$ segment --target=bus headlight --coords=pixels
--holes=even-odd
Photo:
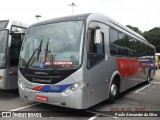
[[[79,83],[75,83],[72,87],[71,85],[71,90],[73,91],[77,91],[75,90],[77,89],[81,86],[80,85]]]
[[[64,95],[68,95],[78,90],[78,89],[82,89],[84,84],[82,83],[84,82],[80,82],[76,83],[66,89],[61,93]]]

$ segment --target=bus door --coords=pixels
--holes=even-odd
[[[9,61],[8,74],[8,78],[9,82],[8,83],[8,87],[12,89],[17,88],[18,71],[18,68],[19,56],[22,43],[22,38],[23,40],[24,33],[14,32],[12,33],[11,34],[10,42],[9,53]]]
[[[88,36],[87,53],[87,65],[89,77],[89,95],[88,102],[89,106],[92,105],[93,105],[106,99],[107,97],[107,85],[108,83],[106,82],[107,78],[107,65],[105,59],[105,37],[107,36],[106,32],[107,34],[108,27],[104,25],[97,22],[91,22],[89,26],[88,32]]]

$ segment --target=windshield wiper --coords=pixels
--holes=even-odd
[[[53,62],[54,58],[51,52],[51,51],[48,50],[49,40],[49,38],[46,45],[45,54],[45,63],[46,61],[47,57],[49,61],[52,66],[53,66]]]
[[[42,44],[42,40],[43,42],[42,38],[39,46],[39,48],[35,49],[33,53],[29,59],[25,66],[25,69],[27,69],[29,65],[36,53],[38,50],[37,56],[37,60],[38,62],[40,52],[43,50],[41,50]]]
[[[42,43],[43,39],[41,39],[38,51],[37,56],[37,63],[38,61],[40,52],[43,50],[41,50],[42,46]]]
[[[45,61],[46,63],[46,59],[47,57],[48,51],[49,39],[48,40],[46,45],[45,54]]]

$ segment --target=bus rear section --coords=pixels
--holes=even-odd
[[[20,50],[22,42],[23,37],[27,28],[27,25],[21,22],[10,20],[4,20],[0,21],[0,57],[0,89],[4,89],[8,90],[10,89],[14,89],[18,88],[18,82],[17,84],[18,78],[18,67],[17,69],[18,63]]]

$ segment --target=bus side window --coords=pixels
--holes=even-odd
[[[88,55],[88,60],[87,67],[90,68],[97,64],[104,59],[105,54],[104,47],[104,33],[102,32],[100,32],[100,43],[97,44],[94,42],[95,30],[91,29],[89,29],[88,34],[88,41],[89,39],[88,45],[89,43],[88,48],[89,46]]]
[[[118,38],[119,40],[118,41],[119,43],[117,47],[118,49],[118,55],[120,56],[124,56],[124,38],[123,33],[119,32],[118,35],[119,33]]]
[[[112,28],[111,27],[109,31],[110,43],[110,53],[111,55],[124,56],[124,38],[123,33],[119,32],[116,30]]]
[[[118,55],[118,52],[117,47],[119,43],[118,42],[118,32],[116,30],[112,29],[111,28],[109,32],[110,38],[110,54],[113,55]]]
[[[14,67],[18,66],[19,56],[21,46],[22,42],[22,37],[21,33],[15,33],[11,35],[13,36],[12,37],[10,49],[10,66],[13,67],[14,65]]]

